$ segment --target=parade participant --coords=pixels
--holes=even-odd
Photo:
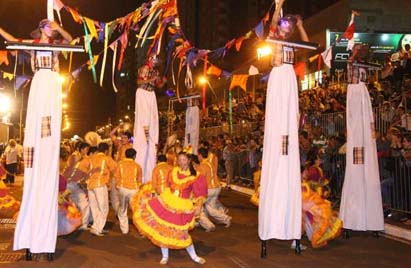
[[[17,165],[21,156],[18,149],[17,148],[17,144],[15,140],[14,139],[10,139],[8,144],[3,154],[2,158],[2,162],[6,163],[5,164],[5,168],[7,172],[5,180],[6,184],[14,185],[15,177],[17,170]]]
[[[27,109],[24,143],[24,160],[25,164],[24,179],[24,186],[22,204],[16,227],[13,246],[13,250],[27,249],[26,260],[32,260],[32,253],[49,253],[48,258],[52,261],[56,246],[57,232],[57,213],[59,160],[61,125],[61,84],[58,73],[59,69],[58,53],[49,51],[31,52],[31,62],[32,68],[35,73],[31,83]],[[32,32],[33,40],[21,40],[22,42],[44,44],[68,44],[72,39],[71,35],[55,22],[44,19],[40,22],[37,29]],[[21,41],[1,28],[0,35],[8,41]],[[57,34],[63,39],[57,40]]]
[[[143,168],[143,183],[147,182],[151,179],[152,171],[156,163],[157,148],[159,139],[159,127],[158,110],[155,89],[164,85],[165,81],[164,79],[160,77],[158,70],[155,68],[158,62],[156,56],[150,56],[146,63],[138,69],[137,80],[138,87],[136,93],[134,132],[134,140],[133,147],[138,153],[135,161]]]
[[[270,239],[297,240],[296,253],[300,253],[299,241],[301,237],[301,178],[298,133],[298,85],[292,63],[293,53],[284,53],[286,48],[279,44],[274,44],[273,51],[272,69],[268,80],[266,104],[263,153],[259,205],[259,236],[263,242],[262,247],[262,257],[266,255],[265,240]],[[271,22],[269,38],[279,40],[287,40],[297,27],[302,41],[309,41],[304,29],[302,20],[299,16],[287,15],[280,19],[280,13],[284,0],[279,0]]]
[[[119,195],[120,203],[117,214],[120,224],[121,233],[126,234],[129,232],[128,216],[128,207],[132,197],[136,194],[142,183],[142,169],[135,161],[136,156],[137,152],[132,148],[130,148],[125,151],[126,158],[122,159],[118,164],[115,173],[116,186],[118,190]]]
[[[0,180],[0,218],[11,218],[15,219],[17,218],[20,207],[20,201],[16,200],[13,196],[9,194],[8,189],[8,188],[1,177]],[[0,166],[0,170],[1,172],[1,168]]]
[[[86,167],[80,167],[81,161],[86,158],[90,147],[88,143],[79,142],[77,146],[77,150],[70,155],[67,162],[67,166],[62,175],[67,179],[67,188],[71,193],[71,198],[76,205],[80,211],[82,215],[82,225],[78,228],[81,230],[87,230],[90,218],[90,210],[89,203],[87,195],[87,191],[83,185],[84,181],[87,177],[88,173],[82,172]]]
[[[192,152],[193,154],[197,154],[199,140],[200,126],[200,113],[198,105],[198,99],[188,99],[187,101],[186,118],[186,127],[185,132],[184,147],[191,146],[192,148]]]
[[[59,178],[59,186],[58,209],[58,230],[57,232],[58,236],[67,235],[71,233],[77,229],[81,225],[82,221],[82,216],[80,212],[74,203],[71,199],[71,192],[67,188],[67,181],[64,176],[60,175]]]
[[[204,148],[200,148],[198,151],[198,158],[200,162],[197,168],[198,171],[205,176],[207,180],[208,192],[207,198],[203,206],[199,221],[200,226],[204,228],[208,232],[215,230],[215,226],[208,217],[209,216],[213,217],[216,221],[223,224],[228,228],[231,224],[231,217],[226,214],[223,208],[217,205],[219,195],[221,191],[221,187],[219,178],[215,174],[211,164],[208,161],[208,151]]]
[[[374,128],[373,110],[371,104],[370,97],[366,86],[368,69],[367,64],[358,65],[356,64],[369,62],[370,52],[369,47],[357,43],[353,48],[351,57],[349,59],[347,67],[348,78],[347,99],[347,145],[345,177],[343,186],[339,216],[343,222],[344,233],[344,237],[348,238],[348,229],[362,231],[370,230],[376,232],[384,230],[384,220],[382,202],[378,161]]]
[[[144,194],[139,192],[133,202],[137,204],[132,207],[136,208],[133,214],[133,220],[135,225],[141,233],[148,237],[153,243],[161,248],[162,256],[160,264],[167,264],[169,257],[169,248],[176,249],[181,249],[185,248],[194,262],[201,264],[205,263],[205,260],[196,254],[192,239],[188,232],[191,229],[195,227],[195,218],[199,216],[202,208],[203,202],[207,194],[207,185],[206,178],[195,171],[186,152],[180,152],[178,156],[178,165],[169,174],[167,181],[169,187],[159,196],[146,200]]]
[[[158,163],[154,169],[153,168],[151,184],[153,191],[158,195],[160,195],[163,191],[164,193],[165,188],[168,187],[167,180],[167,178],[169,174],[173,168],[174,167],[167,163],[167,159],[165,155],[159,155],[158,158]]]
[[[81,171],[88,174],[87,184],[89,203],[93,219],[93,224],[89,232],[97,236],[103,236],[105,231],[104,228],[107,218],[109,210],[107,184],[108,184],[112,174],[114,174],[116,167],[116,162],[108,155],[109,149],[109,145],[106,143],[100,143],[98,146],[98,153],[82,160],[80,164]]]
[[[133,148],[133,146],[130,142],[130,140],[132,136],[130,132],[126,131],[121,132],[120,137],[120,141],[115,134],[115,133],[119,131],[123,124],[121,124],[115,128],[111,131],[110,136],[115,148],[115,154],[114,159],[118,162],[126,158],[125,153],[127,149],[132,148]],[[111,205],[116,214],[117,213],[120,205],[120,198],[117,186],[116,185],[116,181],[113,177],[111,180],[110,187],[111,185],[110,192],[110,197]]]
[[[337,213],[333,211],[331,202],[325,198],[327,190],[324,190],[324,184],[321,182],[324,181],[322,170],[320,166],[321,162],[320,154],[318,149],[314,148],[307,154],[307,163],[302,175],[303,180],[302,187],[302,193],[303,227],[308,238],[311,242],[313,248],[318,248],[326,245],[331,240],[336,238],[341,234],[342,226],[342,221],[337,217]],[[301,244],[301,248],[306,247]]]

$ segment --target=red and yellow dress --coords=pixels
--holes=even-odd
[[[340,235],[342,228],[342,221],[337,216],[337,212],[332,210],[332,203],[326,199],[327,193],[326,186],[327,188],[327,180],[323,178],[323,174],[321,168],[317,167],[310,167],[308,170],[308,176],[302,183],[302,193],[303,227],[311,243],[313,248],[318,248],[326,245],[330,240],[334,239]]]
[[[73,232],[81,225],[82,221],[82,217],[81,213],[73,202],[71,201],[70,196],[71,192],[66,189],[67,180],[64,177],[60,175],[59,180],[59,184],[58,207],[58,219],[57,234],[58,236],[67,235]]]
[[[156,245],[160,247],[176,249],[186,248],[192,244],[192,239],[188,232],[191,229],[195,227],[195,219],[194,215],[195,203],[207,196],[207,183],[206,178],[198,173],[194,176],[191,175],[189,170],[183,171],[178,167],[174,167],[168,175],[167,180],[168,187],[158,196],[150,198],[142,190],[137,194],[132,201],[134,210],[133,215],[133,221],[138,230],[152,241]]]
[[[3,181],[4,180],[0,179],[0,218],[10,218],[17,219],[17,217],[20,207],[20,201],[16,200],[10,193],[9,195],[8,189],[6,185]]]

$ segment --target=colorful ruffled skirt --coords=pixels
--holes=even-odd
[[[318,248],[326,245],[330,240],[334,239],[340,235],[342,228],[342,221],[337,217],[337,213],[332,210],[331,202],[321,197],[321,195],[316,191],[312,191],[307,183],[303,183],[302,187],[303,189],[302,193],[303,223],[304,228],[307,235],[312,244],[313,248]]]
[[[75,204],[68,199],[69,191],[66,190],[65,192],[59,194],[58,211],[58,228],[57,232],[59,236],[63,235],[67,235],[75,231],[82,223],[82,214],[78,209]]]
[[[147,187],[143,187],[135,196],[132,201],[133,217],[134,224],[141,233],[152,241],[152,243],[160,247],[176,249],[186,248],[193,243],[188,231],[195,227],[195,219],[193,211],[193,204],[191,200],[174,195],[168,187],[160,196],[152,197],[152,191]]]

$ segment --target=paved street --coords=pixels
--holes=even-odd
[[[223,191],[221,200],[230,209],[229,213],[233,218],[233,225],[227,229],[223,226],[219,225],[214,233],[207,233],[198,228],[191,233],[199,256],[203,256],[208,262],[202,267],[240,267],[244,268],[253,267],[302,267],[306,268],[345,267],[403,268],[408,267],[411,262],[411,245],[381,237],[375,238],[369,233],[354,233],[350,239],[346,240],[341,238],[320,249],[314,249],[310,247],[300,256],[296,256],[290,248],[290,241],[268,241],[268,257],[264,260],[260,259],[260,244],[257,234],[257,208],[248,202],[249,197],[232,191]],[[111,231],[104,237],[96,237],[87,232],[78,231],[68,236],[59,238],[54,262],[47,262],[43,256],[36,256],[35,260],[31,262],[20,261],[6,264],[5,267],[112,267],[162,267],[159,263],[161,256],[160,250],[138,234],[134,227],[130,228],[131,232],[127,235],[122,235],[119,228],[118,222],[111,213],[107,227]],[[0,256],[14,258],[23,258],[23,253],[10,255],[14,224],[4,223],[0,225]],[[172,250],[170,254],[170,262],[164,267],[197,267],[201,266],[192,262],[185,250]],[[308,245],[308,241],[304,238],[303,243]]]

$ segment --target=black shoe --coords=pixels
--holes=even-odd
[[[54,259],[54,253],[47,253],[47,260],[49,261],[53,261]]]
[[[300,241],[301,240],[295,240],[296,242],[295,249],[295,253],[296,255],[300,255],[302,250],[301,248]]]
[[[30,250],[28,249],[26,249],[26,261],[32,261],[32,254]]]
[[[343,237],[344,239],[348,239],[349,237],[349,230],[347,229],[343,229]]]
[[[380,231],[375,231],[374,230],[373,235],[375,238],[379,238],[380,237],[379,232]]]
[[[266,249],[266,242],[267,241],[263,240],[261,242],[261,258],[266,258],[267,254]]]

